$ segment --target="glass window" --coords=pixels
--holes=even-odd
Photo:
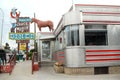
[[[77,25],[73,25],[71,26],[67,26],[65,29],[66,34],[66,38],[67,46],[75,46],[79,45],[79,26]]]
[[[76,46],[79,45],[79,29],[78,25],[75,25],[71,27],[71,39],[72,45]]]
[[[50,41],[42,41],[42,60],[46,61],[44,60],[50,60],[51,59],[50,48]]]
[[[42,44],[42,48],[45,49],[49,49],[50,47],[50,42],[48,41],[43,41]]]
[[[71,40],[71,35],[70,26],[67,26],[65,30],[66,32],[66,41],[67,39],[66,43],[67,41],[67,46],[71,46],[72,45]]]
[[[98,25],[98,26],[97,25],[94,25],[92,26],[91,24],[90,27],[87,25],[87,28],[85,28],[85,45],[89,45],[92,46],[92,45],[108,45],[108,40],[107,40],[107,30],[105,25]],[[86,27],[86,26],[85,26]],[[89,27],[89,28],[88,27]]]
[[[58,36],[56,37],[55,46],[55,50],[58,50],[59,46],[57,45],[59,45]]]

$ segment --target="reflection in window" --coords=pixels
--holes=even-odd
[[[70,26],[67,26],[66,29],[66,33],[67,37],[66,35],[67,39],[66,37],[67,41],[67,46],[71,46],[71,37]]]
[[[50,47],[50,42],[48,41],[43,41],[42,44],[42,48],[45,49],[49,49]]]
[[[42,41],[42,60],[47,60],[51,59],[50,48],[50,41]]]
[[[71,39],[72,45],[77,46],[75,45],[79,45],[79,27],[76,25],[75,25],[71,27]]]
[[[66,32],[67,42],[67,46],[75,46],[79,45],[79,26],[77,25],[73,25],[71,26],[67,26],[65,30]]]
[[[107,45],[108,44],[107,35],[107,30],[105,25],[97,25],[99,26],[95,25],[96,26],[92,25],[94,26],[90,25],[90,27],[88,26],[86,26],[87,28],[86,27],[85,30],[85,45],[91,45],[89,46],[96,45]],[[88,28],[89,27],[89,30]]]

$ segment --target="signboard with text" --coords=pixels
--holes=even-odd
[[[31,22],[31,18],[27,17],[19,17],[18,20],[18,22]]]
[[[25,43],[21,43],[20,46],[20,50],[26,50],[26,44]]]
[[[33,33],[9,33],[9,39],[16,40],[32,40],[30,39],[34,40],[35,38],[35,34]]]
[[[19,17],[17,22],[16,25],[16,34],[10,34],[14,37],[11,38],[16,40],[16,43],[29,43],[30,38],[31,39],[35,39],[33,38],[35,37],[33,33],[29,33],[29,28],[30,24],[29,24],[31,20],[29,17]]]

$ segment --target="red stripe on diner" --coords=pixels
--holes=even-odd
[[[64,52],[57,52],[60,54],[64,54]]]
[[[95,6],[107,7],[120,7],[119,5],[106,5],[94,4],[75,4],[75,6],[92,6],[97,7]]]
[[[64,58],[64,56],[57,56],[60,58]]]
[[[112,58],[108,59],[96,59],[90,60],[86,60],[86,62],[93,62],[106,61],[113,61],[120,60],[120,58]]]
[[[83,14],[120,14],[120,13],[116,13],[110,12],[83,12]]]
[[[96,22],[109,23],[120,23],[120,21],[105,21],[93,20],[83,20],[83,22]]]
[[[98,54],[96,55],[86,55],[86,57],[90,57],[99,56],[120,56],[120,54]]]
[[[86,50],[86,52],[120,52],[120,50]]]

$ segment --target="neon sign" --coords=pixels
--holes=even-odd
[[[16,40],[28,40],[35,39],[35,34],[33,33],[9,33],[9,39]]]

